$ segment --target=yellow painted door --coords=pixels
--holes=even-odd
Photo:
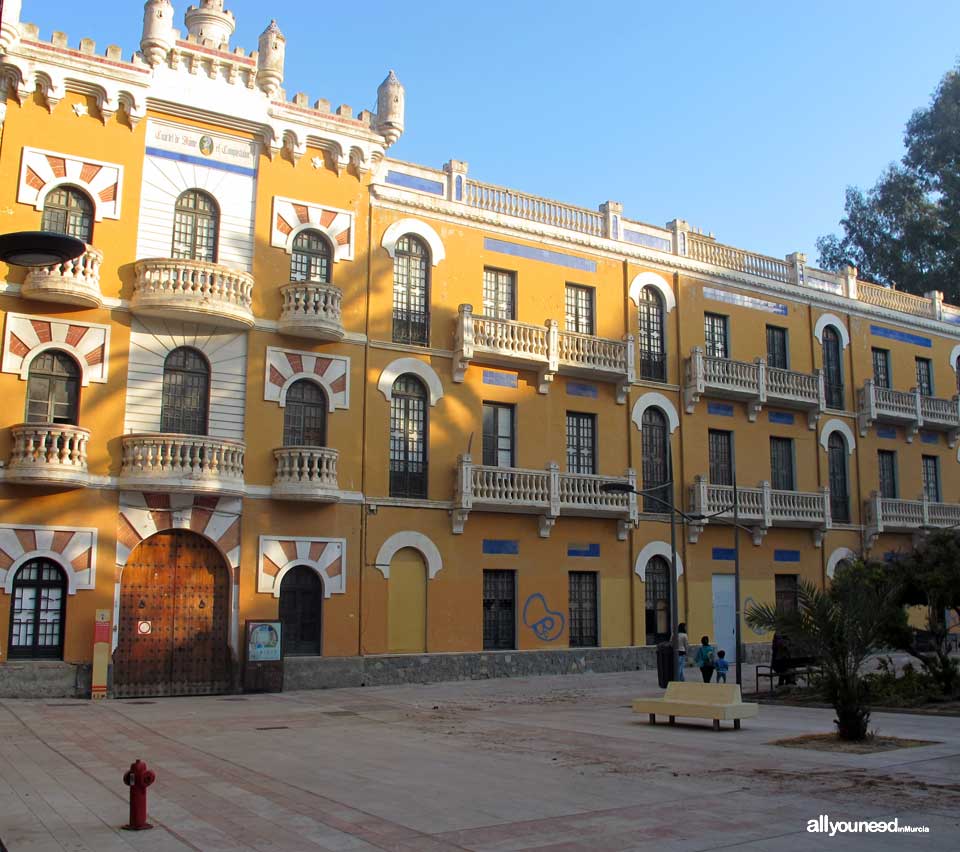
[[[389,589],[388,634],[389,651],[393,653],[418,653],[426,651],[426,569],[421,553],[410,548],[404,548],[396,553],[390,565]]]

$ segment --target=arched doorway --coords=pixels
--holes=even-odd
[[[117,697],[212,694],[227,692],[231,685],[228,641],[230,605],[230,584],[228,570],[219,551],[202,536],[186,530],[171,530],[156,534],[141,542],[130,555],[122,574],[117,648],[114,654],[113,694]]]
[[[282,625],[281,639],[284,656],[307,655],[320,655],[322,647],[322,620],[323,582],[313,569],[305,565],[297,565],[286,573],[281,581],[279,603],[279,614]]]
[[[413,548],[408,547],[400,550],[393,556],[390,565],[388,600],[388,650],[392,653],[424,653],[427,648],[426,623],[427,615],[427,571],[422,554]]]

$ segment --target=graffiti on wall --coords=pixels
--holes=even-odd
[[[550,610],[542,593],[535,593],[528,597],[525,603],[523,613],[524,624],[531,629],[540,640],[551,642],[556,640],[563,634],[566,624],[566,618],[562,613]]]

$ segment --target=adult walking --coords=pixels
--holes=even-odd
[[[709,683],[713,675],[715,666],[715,650],[709,642],[709,637],[705,635],[701,637],[701,644],[698,648],[694,663],[699,667],[704,683]]]
[[[688,649],[688,638],[685,623],[680,623],[673,635],[672,642],[676,655],[676,665],[675,680],[681,681],[685,681],[685,673],[686,657]]]

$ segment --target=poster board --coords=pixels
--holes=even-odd
[[[271,620],[247,620],[245,624],[244,639],[244,668],[243,687],[245,692],[282,692],[283,684],[282,627],[281,621]]]

